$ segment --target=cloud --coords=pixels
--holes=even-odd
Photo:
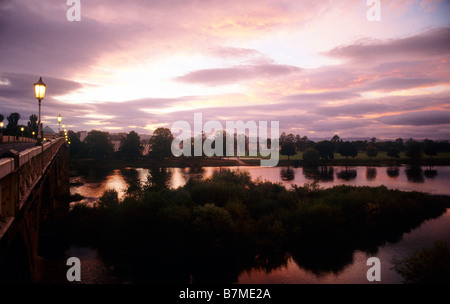
[[[414,112],[397,115],[384,116],[377,120],[383,123],[390,125],[397,125],[420,126],[424,126],[437,125],[450,124],[450,111],[422,111],[418,112]]]
[[[314,101],[314,102],[343,100],[347,100],[357,98],[362,96],[356,93],[345,91],[328,91],[330,92],[310,93],[302,93],[286,96],[282,99],[289,101]]]
[[[448,56],[448,51],[450,48],[450,27],[441,27],[436,29],[432,29],[422,33],[407,38],[397,39],[392,39],[384,41],[365,40],[347,45],[337,47],[323,54],[336,58],[347,59],[369,63],[376,60],[404,60],[406,56],[410,58],[427,58],[430,56]]]
[[[357,104],[348,104],[340,106],[326,106],[318,107],[315,111],[315,113],[326,116],[330,117],[341,116],[351,116],[355,117],[361,116],[365,114],[380,113],[387,111],[391,107],[381,104],[369,103],[371,104],[363,103],[359,103]]]
[[[188,74],[176,78],[177,81],[196,84],[215,85],[220,85],[233,83],[256,79],[261,79],[284,76],[295,73],[299,73],[301,69],[295,66],[274,64],[264,64],[262,65],[245,65],[228,68],[205,69],[196,71],[189,72]]]
[[[366,120],[348,120],[331,119],[327,120],[316,121],[308,128],[310,131],[319,132],[336,133],[357,128],[366,127],[370,126],[370,122]]]
[[[422,78],[400,77],[387,77],[377,80],[371,81],[356,88],[357,91],[375,91],[387,92],[399,90],[403,90],[415,88],[427,87],[445,83],[445,81],[440,79],[436,79],[423,77]]]
[[[320,106],[310,110],[315,113],[329,117],[346,116],[361,117],[361,116],[370,114],[374,115],[378,114],[380,115],[395,112],[418,111],[427,111],[427,108],[434,107],[445,108],[450,101],[447,97],[441,97],[419,96],[412,98],[408,96],[389,96],[387,97],[374,99],[369,101],[361,99],[357,102],[350,103],[342,105],[330,106]]]
[[[105,54],[123,50],[125,46],[123,42],[125,38],[129,40],[136,36],[137,26],[133,25],[122,26],[106,25],[87,18],[80,22],[68,22],[66,18],[66,10],[64,6],[51,5],[52,10],[43,17],[42,12],[34,11],[33,7],[22,1],[6,1],[0,5],[0,40],[2,44],[0,51],[0,65],[3,71],[9,71],[17,73],[38,73],[44,76],[70,75],[75,68],[79,72],[83,69],[87,69]],[[60,18],[54,18],[55,13]]]
[[[220,46],[221,47],[216,47],[212,48],[209,52],[211,55],[223,58],[251,58],[265,56],[258,51],[253,49],[232,47]]]

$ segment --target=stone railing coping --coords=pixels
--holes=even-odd
[[[25,164],[29,161],[34,157],[45,151],[51,147],[55,144],[60,140],[65,140],[62,138],[58,138],[52,140],[48,142],[43,143],[42,147],[38,146],[30,148],[19,153],[19,168]],[[14,169],[14,158],[4,158],[0,160],[0,179],[6,176],[11,173]]]

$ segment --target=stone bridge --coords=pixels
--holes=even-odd
[[[43,142],[42,146],[35,146],[21,152],[17,152],[12,149],[0,159],[0,282],[36,282],[39,275],[37,264],[39,249],[40,227],[47,222],[65,214],[69,207],[63,200],[70,194],[69,183],[69,149],[63,137]]]

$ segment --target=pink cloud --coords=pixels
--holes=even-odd
[[[206,69],[191,72],[177,78],[178,81],[190,83],[196,83],[208,85],[220,85],[245,81],[253,79],[260,79],[278,77],[301,72],[300,68],[294,66],[271,64],[266,64],[264,65],[247,65],[228,68]]]

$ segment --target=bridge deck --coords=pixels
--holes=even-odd
[[[19,152],[21,152],[28,149],[33,147],[37,145],[34,143],[2,143],[4,144],[0,144],[0,160],[2,157],[2,155],[12,149],[15,150]]]
[[[0,240],[8,229],[15,216],[22,206],[35,184],[40,178],[42,174],[58,152],[60,147],[66,141],[62,138],[58,138],[53,140],[45,142],[42,146],[36,146],[35,143],[9,143],[0,145],[0,235]],[[16,158],[6,157],[1,158],[3,149],[11,150],[7,148],[13,149],[19,152]]]

